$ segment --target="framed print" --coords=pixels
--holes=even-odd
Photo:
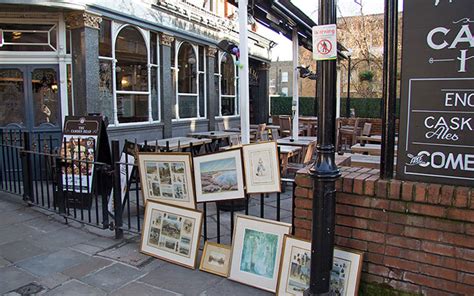
[[[281,192],[280,171],[276,142],[265,142],[267,143],[262,143],[246,145],[242,147],[244,163],[244,168],[246,183],[246,189],[247,193],[260,193]]]
[[[241,151],[239,148],[227,151],[210,154],[193,158],[194,162],[194,171],[196,191],[196,198],[197,202],[204,202],[245,198]]]
[[[284,243],[282,260],[280,268],[277,291],[277,295],[289,295],[300,296],[309,287],[310,279],[311,247],[311,242],[298,239],[286,235],[284,239]],[[331,273],[330,290],[335,295],[343,295],[348,296],[357,294],[360,275],[362,264],[362,253],[356,253],[334,248],[334,255],[333,268]]]
[[[169,204],[195,209],[195,199],[192,178],[191,157],[191,153],[138,153],[140,177],[144,201],[153,200]]]
[[[228,278],[230,265],[231,255],[231,246],[227,245],[220,244],[212,242],[206,241],[204,247],[199,268],[204,271],[215,274]]]
[[[144,224],[142,235],[141,248],[141,252],[149,255],[193,269],[195,268],[200,236],[202,220],[202,213],[198,211],[169,205],[155,201],[149,200],[146,204]]]
[[[275,292],[278,278],[278,271],[280,263],[284,235],[290,233],[291,228],[290,224],[238,214],[237,213],[235,221],[232,256],[230,274],[229,279],[271,292]]]

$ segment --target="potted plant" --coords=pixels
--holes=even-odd
[[[360,81],[366,81],[371,82],[373,80],[374,74],[375,73],[370,70],[366,70],[359,73],[359,77]]]

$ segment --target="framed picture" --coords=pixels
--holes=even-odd
[[[159,201],[165,203],[195,209],[195,199],[192,178],[191,157],[191,153],[139,153],[138,158],[141,184],[144,201],[151,200]]]
[[[284,243],[282,260],[280,268],[277,291],[277,295],[303,295],[303,292],[309,287],[310,279],[311,243],[308,241],[297,239],[286,235],[284,239]],[[331,273],[330,290],[336,295],[343,295],[348,296],[357,294],[360,275],[362,264],[362,253],[355,253],[336,248],[335,247],[334,254],[333,268]]]
[[[196,198],[197,202],[204,202],[245,198],[241,151],[239,148],[198,157],[194,157],[194,169],[196,192]]]
[[[216,243],[212,242],[206,241],[204,247],[203,253],[201,259],[200,266],[200,270],[226,277],[228,277],[229,273],[230,264],[231,256],[231,246]]]
[[[194,210],[169,205],[155,201],[149,200],[146,204],[144,224],[142,235],[141,248],[141,252],[168,261],[193,269],[195,268],[200,236],[202,220],[202,212]]]
[[[267,143],[262,143],[246,145],[242,147],[244,163],[244,168],[246,183],[246,189],[247,193],[258,193],[281,192],[280,172],[278,155],[276,142],[265,142]]]
[[[232,256],[230,274],[229,278],[233,280],[271,292],[275,292],[278,278],[278,271],[280,263],[284,235],[290,233],[291,228],[290,224],[248,216],[237,214],[235,221]]]

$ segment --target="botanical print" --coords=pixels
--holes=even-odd
[[[234,157],[228,158],[204,162],[200,163],[200,175],[202,187],[202,191],[204,194],[224,192],[234,191],[238,191],[237,175],[236,166],[236,161]]]
[[[346,293],[348,282],[349,273],[351,266],[351,262],[342,258],[334,257],[333,266],[331,273],[331,277],[330,288],[331,292],[335,295],[345,295]]]
[[[246,272],[272,279],[274,275],[278,244],[278,235],[269,233],[262,232],[250,229],[245,229],[240,266],[240,270]]]
[[[304,290],[309,287],[310,275],[310,265],[311,255],[310,251],[297,247],[293,246],[291,249],[289,270],[288,271],[288,281],[286,287],[286,292],[292,295],[303,295]]]
[[[192,243],[192,232],[194,228],[195,220],[192,218],[168,213],[154,209],[151,211],[150,228],[148,240],[148,245],[165,251],[189,258],[191,256],[190,251]]]
[[[95,155],[97,136],[88,136],[86,137],[78,135],[65,135],[61,147],[61,156],[66,158],[67,166],[63,167],[62,172],[63,185],[65,190],[79,192],[90,192],[92,185],[94,166],[93,162],[95,158]],[[69,159],[79,160],[82,162],[72,161]]]
[[[148,194],[151,199],[163,199],[183,201],[189,201],[188,190],[186,186],[187,183],[185,171],[185,162],[173,162],[151,161],[147,160],[144,162],[145,166],[146,178],[148,186]]]
[[[251,178],[253,185],[260,185],[273,184],[275,176],[274,175],[274,171],[272,167],[271,152],[267,150],[262,151],[252,151],[250,154],[250,166],[252,173],[252,178]]]

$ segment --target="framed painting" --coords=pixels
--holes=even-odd
[[[202,156],[194,157],[194,170],[196,194],[196,198],[197,202],[204,202],[226,200],[245,198],[241,150],[239,149],[234,149],[226,151]]]
[[[202,222],[202,212],[191,209],[173,206],[151,200],[149,200],[146,205],[143,232],[142,230],[141,252],[149,255],[193,269],[196,267],[196,262]]]
[[[260,193],[281,192],[280,171],[276,142],[266,142],[262,143],[246,145],[242,147],[244,163],[244,170],[246,182],[246,189],[247,193]]]
[[[231,255],[231,246],[227,245],[220,244],[212,242],[206,241],[204,247],[203,253],[201,259],[200,266],[200,270],[201,270],[218,275],[228,278],[230,265]]]
[[[298,239],[285,234],[282,259],[280,268],[277,291],[277,295],[285,295],[302,296],[304,291],[309,287],[310,279],[311,247],[311,242]],[[337,248],[334,248],[334,255],[333,268],[331,273],[330,290],[335,295],[343,295],[348,296],[357,294],[362,264],[362,253],[357,253],[351,252]]]
[[[169,204],[195,209],[195,198],[192,177],[191,153],[139,153],[138,158],[141,184],[145,203],[149,200],[153,200]]]
[[[238,214],[235,219],[231,265],[229,279],[271,292],[275,292],[278,278],[278,271],[280,263],[284,235],[290,233],[291,228],[290,224]]]

